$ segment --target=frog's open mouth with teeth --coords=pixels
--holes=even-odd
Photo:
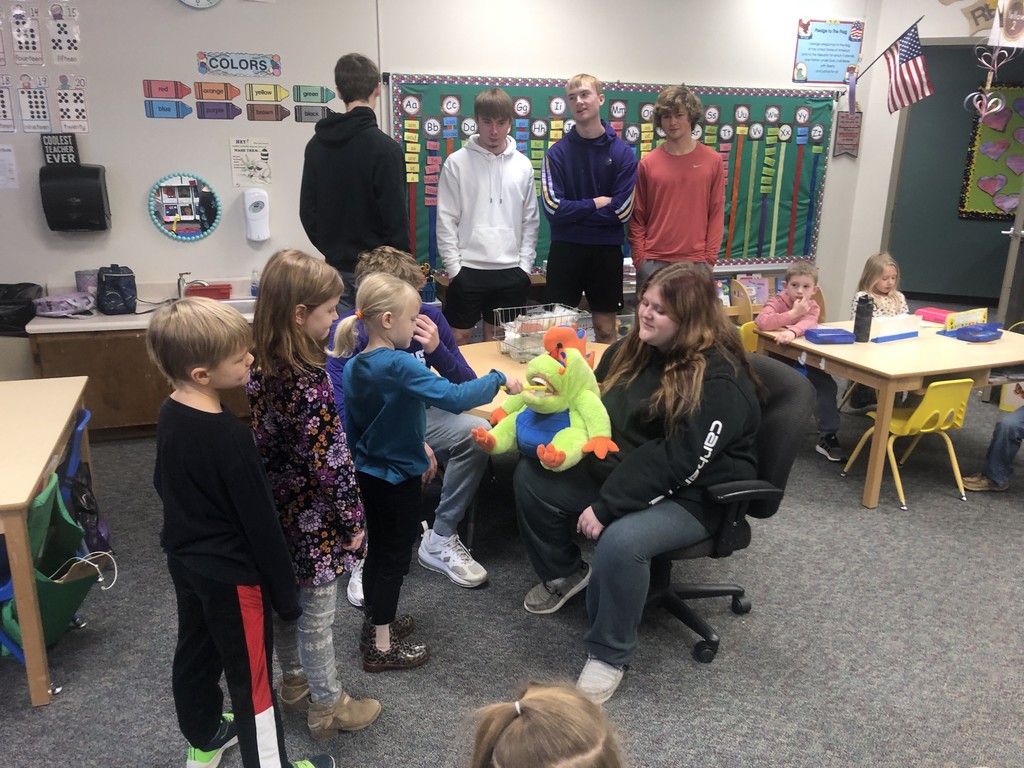
[[[529,384],[533,386],[523,393],[530,397],[543,397],[558,396],[558,391],[546,377],[540,374],[532,376],[529,380]]]

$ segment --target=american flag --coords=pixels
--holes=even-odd
[[[884,55],[889,74],[889,83],[887,104],[891,114],[934,93],[926,68],[916,23],[887,49]]]
[[[863,21],[854,21],[848,36],[851,41],[860,41],[863,39],[864,29],[864,25]]]

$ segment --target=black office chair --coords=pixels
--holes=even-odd
[[[749,355],[748,359],[767,390],[767,401],[763,403],[761,424],[757,437],[758,479],[722,483],[706,489],[706,499],[723,510],[721,527],[715,536],[690,546],[661,554],[652,560],[650,589],[646,606],[662,606],[702,638],[693,648],[694,657],[701,663],[710,663],[716,656],[721,641],[715,630],[684,601],[693,599],[732,596],[732,612],[743,615],[752,609],[742,587],[735,584],[671,584],[672,561],[706,557],[721,558],[747,547],[751,539],[751,530],[746,517],[768,518],[778,510],[799,444],[804,438],[802,430],[794,428],[813,413],[815,400],[814,391],[807,378],[786,364],[763,355]]]

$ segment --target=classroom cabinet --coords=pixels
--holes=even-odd
[[[84,396],[85,405],[92,413],[90,430],[131,427],[148,427],[156,424],[161,403],[172,389],[149,358],[145,343],[146,329],[91,332],[79,332],[30,335],[30,345],[36,376],[42,378],[87,375],[89,379]],[[234,414],[245,417],[249,415],[248,403],[243,390],[239,388],[224,393],[223,402]]]

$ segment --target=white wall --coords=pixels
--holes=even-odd
[[[8,65],[0,73],[48,74],[53,86],[60,72],[85,76],[91,131],[77,136],[82,162],[105,165],[112,215],[112,229],[97,233],[55,233],[46,228],[38,188],[38,169],[43,163],[38,134],[0,134],[0,143],[14,145],[20,189],[0,191],[0,282],[29,281],[54,285],[74,284],[74,270],[94,268],[113,261],[131,266],[141,282],[173,282],[178,271],[191,271],[194,277],[243,276],[281,247],[311,248],[296,215],[303,147],[313,131],[313,123],[296,123],[292,116],[281,122],[246,121],[244,94],[233,101],[244,111],[234,120],[198,120],[194,113],[183,120],[145,118],[143,79],[179,80],[191,88],[194,81],[244,83],[273,81],[290,89],[293,84],[333,85],[333,66],[340,54],[358,50],[376,59],[376,13],[374,0],[252,2],[248,0],[224,0],[212,9],[194,10],[172,0],[138,4],[107,0],[100,2],[67,0],[79,8],[84,63],[77,69],[13,67],[9,26],[4,28]],[[206,178],[219,194],[223,209],[221,226],[208,238],[195,242],[177,242],[160,233],[148,218],[147,196],[156,179],[175,171],[190,171]],[[255,245],[245,239],[240,189],[232,187],[228,147],[235,136],[270,139],[274,177],[270,187],[272,239]],[[258,79],[197,74],[197,50],[281,54],[282,77]],[[336,99],[329,106],[341,112],[341,101]],[[295,104],[290,98],[282,102],[290,111]],[[193,93],[183,101],[195,108]]]
[[[169,0],[146,4],[146,14],[128,13],[120,2],[80,3],[86,58],[78,73],[87,77],[92,132],[78,137],[83,162],[106,165],[113,213],[113,228],[107,233],[51,233],[44,224],[36,180],[42,158],[36,134],[0,134],[0,143],[15,146],[21,189],[0,191],[0,282],[72,283],[74,271],[115,261],[132,266],[143,282],[174,280],[177,271],[192,271],[194,276],[242,276],[280,247],[311,248],[296,215],[303,146],[312,132],[312,124],[235,121],[157,120],[143,118],[142,79],[229,80],[240,86],[241,78],[199,78],[195,66],[195,50],[279,53],[283,60],[282,86],[304,83],[332,85],[332,64],[341,53],[359,51],[375,57],[379,38],[381,70],[392,72],[560,77],[587,70],[609,81],[672,82],[725,86],[790,87],[797,18],[866,19],[865,63],[923,13],[921,39],[964,38],[968,26],[959,4],[946,6],[939,0],[778,0],[722,0],[712,3],[649,0],[627,4],[612,0],[591,0],[582,14],[577,4],[527,0],[511,4],[456,4],[440,19],[438,7],[413,0],[279,0],[272,2],[225,0],[211,10],[193,11]],[[838,319],[855,287],[865,257],[880,248],[899,116],[890,116],[885,106],[886,71],[880,61],[857,89],[865,115],[860,157],[830,159],[817,257],[831,317]],[[213,236],[196,243],[176,243],[156,231],[148,217],[145,199],[154,180],[178,169],[203,174],[220,193],[225,219]],[[239,189],[232,188],[227,149],[229,137],[268,137],[273,151],[272,238],[255,246],[244,239]],[[61,71],[48,65],[43,71],[52,78]],[[22,70],[10,65],[0,71],[17,74]]]

